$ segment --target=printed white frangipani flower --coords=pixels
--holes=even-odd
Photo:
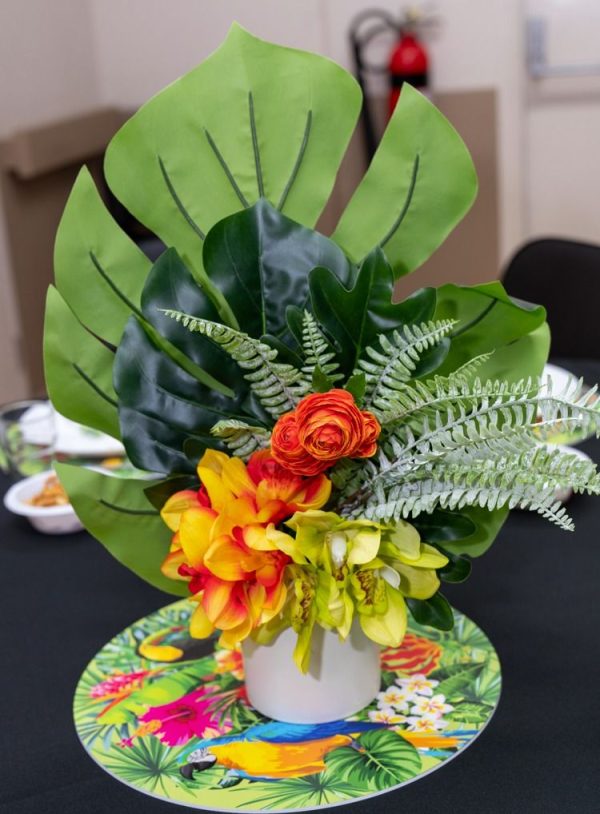
[[[402,712],[408,710],[409,703],[417,700],[418,696],[414,695],[394,686],[390,686],[387,690],[378,693],[377,697],[379,709],[391,707]]]
[[[448,722],[430,715],[425,715],[421,717],[413,716],[408,717],[406,721],[409,725],[407,729],[414,732],[433,732],[443,730],[448,724]]]
[[[390,725],[403,723],[407,720],[405,716],[398,714],[395,710],[390,707],[382,709],[374,710],[369,711],[369,717],[371,721]]]
[[[431,696],[433,695],[433,690],[439,683],[439,681],[432,679],[428,679],[424,674],[416,674],[406,678],[397,678],[395,683],[399,686],[407,693],[420,695]]]
[[[445,703],[445,696],[442,694],[438,694],[431,697],[423,696],[417,698],[416,702],[410,710],[413,715],[424,715],[436,717],[441,717],[446,713],[451,711],[455,708],[452,705]]]

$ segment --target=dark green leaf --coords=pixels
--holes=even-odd
[[[423,541],[434,544],[444,544],[449,541],[462,540],[475,532],[476,528],[475,524],[467,515],[457,512],[451,512],[438,509],[429,514],[422,514],[410,521],[418,531]]]
[[[293,304],[303,310],[308,302],[308,274],[315,267],[322,266],[330,270],[344,283],[349,283],[353,273],[348,260],[337,245],[319,233],[302,226],[284,216],[265,200],[260,200],[254,206],[221,220],[207,234],[203,250],[204,267],[212,282],[217,285],[231,307],[242,330],[254,337],[270,334],[280,338],[287,333],[286,307]]]
[[[226,353],[207,338],[186,330],[184,326],[164,314],[164,309],[180,311],[211,321],[219,321],[219,315],[215,307],[196,282],[175,249],[168,249],[157,260],[150,271],[141,296],[141,310],[145,319],[157,332],[160,338],[165,339],[189,362],[185,370],[208,387],[231,397],[238,388],[245,385],[238,366]]]
[[[408,324],[420,323],[431,319],[435,310],[436,294],[435,289],[422,289],[400,303],[392,303],[393,286],[394,282],[391,269],[381,249],[375,249],[363,261],[355,281],[349,288],[330,271],[324,268],[317,268],[310,274],[310,288],[313,310],[317,318],[334,342],[342,370],[347,375],[351,374],[366,347],[375,344],[378,336]]]
[[[325,762],[341,779],[358,787],[381,791],[405,781],[417,775],[421,768],[421,759],[418,751],[398,734],[387,730],[365,732],[359,739],[361,751],[348,747],[342,747],[334,750],[325,756]]]
[[[288,305],[285,311],[287,325],[290,332],[299,346],[302,346],[303,336],[303,312],[299,307],[292,305]]]
[[[444,551],[458,555],[465,554],[471,557],[477,557],[485,553],[496,538],[508,515],[508,508],[503,508],[492,511],[478,507],[466,507],[460,510],[460,514],[470,520],[476,528],[470,535],[460,539],[449,539],[443,542]]]
[[[471,560],[467,557],[463,555],[455,555],[438,545],[441,552],[449,558],[449,564],[438,570],[438,574],[443,581],[449,583],[459,583],[463,582],[470,576],[472,568]]]
[[[230,418],[247,419],[241,407],[247,393],[241,381],[236,390],[236,397],[231,399],[205,387],[179,367],[154,344],[136,318],[132,317],[126,328],[116,356],[114,370],[115,388],[119,397],[119,414],[122,436],[128,455],[136,467],[150,471],[166,473],[194,472],[196,461],[189,461],[183,451],[184,441],[191,437],[202,440],[204,449],[207,445],[219,447],[218,442],[210,437],[210,429],[217,421]]]
[[[407,598],[407,603],[412,616],[418,624],[428,626],[447,631],[452,629],[454,625],[454,620],[451,607],[443,595],[439,591],[430,598],[425,600],[412,599]]]
[[[484,553],[494,541],[508,514],[507,508],[491,511],[477,507],[466,507],[457,512],[450,512],[438,509],[429,514],[423,513],[412,521],[424,541],[442,546],[445,554],[461,555],[465,554],[471,557],[477,557]]]
[[[359,405],[361,404],[365,394],[366,386],[366,375],[362,371],[352,375],[347,381],[343,388],[347,391],[354,397],[355,402]]]

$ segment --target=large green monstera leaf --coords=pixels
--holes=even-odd
[[[427,288],[402,304],[391,303],[392,280],[417,268],[440,244],[473,203],[477,184],[471,159],[460,137],[429,101],[406,85],[373,161],[330,239],[312,229],[328,199],[362,104],[358,85],[348,73],[324,57],[267,43],[234,25],[222,46],[203,63],[150,100],[118,132],[108,147],[104,169],[110,188],[123,205],[165,243],[168,248],[154,266],[110,217],[89,173],[83,168],[75,183],[58,230],[55,253],[55,283],[47,298],[44,356],[48,391],[57,409],[74,420],[121,438],[133,463],[153,473],[189,476],[202,449],[222,443],[209,432],[219,420],[245,421],[258,428],[273,424],[233,361],[206,337],[186,331],[164,311],[182,312],[241,331],[277,351],[282,362],[294,360],[304,309],[318,316],[348,375],[357,359],[360,339],[429,319],[457,318],[462,326],[430,355],[421,373],[453,370],[466,355],[499,349],[487,363],[486,376],[506,367],[537,373],[548,351],[543,312],[512,302],[499,285],[472,289],[446,285],[439,293]],[[166,587],[157,570],[168,546],[168,533],[144,496],[144,481],[113,480],[96,472],[63,466],[60,472],[73,504],[87,526],[119,560],[159,587]],[[473,512],[462,526],[466,540],[452,536],[453,553],[480,553],[492,540],[504,516],[488,512],[484,521]],[[150,546],[133,546],[138,520]]]

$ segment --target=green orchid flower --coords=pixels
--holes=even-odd
[[[383,536],[378,555],[385,565],[397,573],[399,577],[398,588],[406,597],[418,599],[428,599],[440,588],[440,582],[436,570],[448,564],[448,559],[435,548],[421,541],[418,533],[414,527],[404,521],[400,521],[391,529],[387,529]]]
[[[293,563],[287,566],[291,587],[284,617],[279,629],[289,625],[299,634],[294,656],[297,665],[304,673],[308,669],[312,636],[315,624],[337,632],[343,640],[348,636],[354,620],[357,616],[365,635],[382,646],[396,646],[403,640],[407,624],[407,611],[405,597],[423,599],[431,597],[440,587],[436,571],[449,561],[438,550],[422,541],[416,529],[407,522],[400,521],[391,527],[367,520],[346,520],[333,512],[310,510],[296,513],[286,524],[293,534],[271,529],[269,535],[270,542],[289,556]]]
[[[316,510],[295,513],[286,525],[295,532],[295,537],[286,552],[298,564],[309,562],[315,565],[330,567],[332,572],[345,566],[350,567],[366,563],[376,557],[380,546],[382,525],[366,520],[345,520],[335,513]]]
[[[358,570],[350,576],[350,585],[362,630],[372,640],[383,646],[397,646],[402,640],[405,634],[407,625],[407,610],[403,595],[394,583],[398,582],[396,572],[377,558]]]

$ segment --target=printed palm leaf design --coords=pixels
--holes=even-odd
[[[166,794],[178,767],[178,750],[164,746],[157,738],[139,740],[131,747],[118,751],[114,748],[109,757],[105,758],[104,764],[107,770],[116,774],[124,781],[131,784],[144,791],[155,793],[160,792]]]
[[[421,766],[421,759],[417,750],[395,733],[390,731],[376,731],[363,734],[359,739],[360,750],[350,747],[344,747],[334,750],[326,759],[327,765],[337,776],[359,788],[368,788],[374,791],[384,790],[392,785],[397,785],[419,773]]]
[[[287,778],[270,785],[258,783],[254,784],[257,795],[253,800],[256,805],[266,810],[275,810],[285,808],[296,809],[315,808],[357,798],[364,795],[364,787],[354,785],[341,777],[333,767],[320,773],[300,778]]]

